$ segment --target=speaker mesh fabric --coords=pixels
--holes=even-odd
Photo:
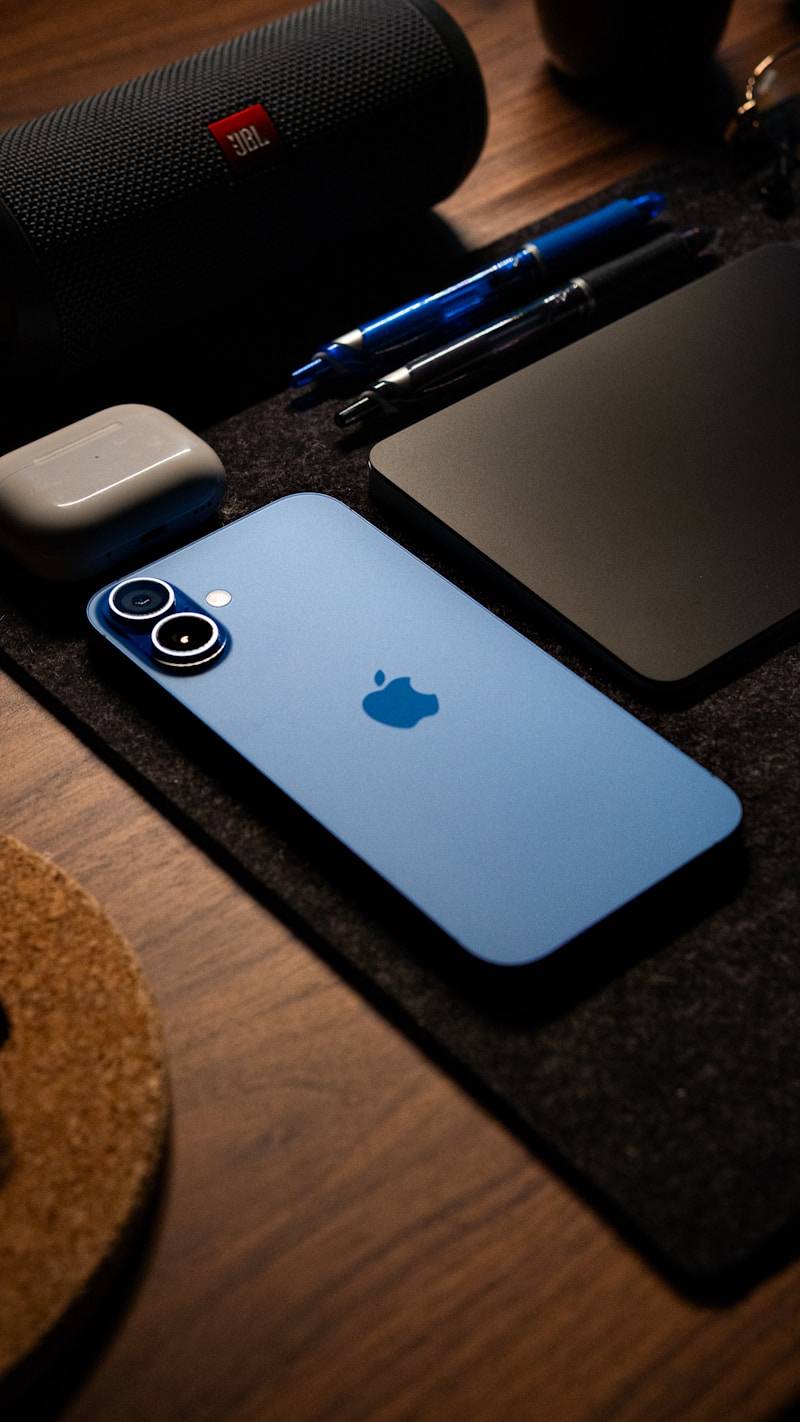
[[[310,223],[339,230],[393,206],[426,207],[451,192],[478,154],[485,118],[481,78],[460,31],[425,0],[325,0],[319,4],[13,129],[0,137],[0,201],[15,220],[35,258],[39,300],[55,308],[62,358],[79,363],[109,355],[113,343],[139,339],[148,316],[157,326],[175,307],[212,289],[235,250],[247,249],[275,274],[313,238]],[[264,104],[282,139],[278,161],[243,175],[231,170],[207,125],[255,103]]]

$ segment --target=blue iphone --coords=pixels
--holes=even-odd
[[[391,884],[467,951],[492,964],[519,965],[542,959],[730,835],[740,822],[741,805],[731,789],[338,501],[313,493],[284,497],[103,589],[90,602],[87,616],[96,631]]]

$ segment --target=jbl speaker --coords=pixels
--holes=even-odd
[[[434,0],[326,0],[83,101],[51,112],[0,135],[0,342],[22,396],[35,390],[37,399],[77,385],[92,405],[95,383],[119,377],[115,393],[134,399],[147,390],[146,367],[176,371],[199,355],[221,367],[237,359],[235,330],[259,319],[258,341],[266,352],[281,338],[292,305],[305,308],[337,280],[337,254],[380,225],[403,222],[451,194],[476,160],[486,131],[486,103],[480,71],[462,30]]]

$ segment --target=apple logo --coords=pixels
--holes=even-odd
[[[440,705],[435,694],[424,694],[412,689],[410,677],[397,677],[385,686],[385,673],[378,669],[374,679],[377,686],[382,689],[367,694],[362,701],[363,710],[373,719],[383,724],[403,728],[412,728],[423,718],[437,714]]]

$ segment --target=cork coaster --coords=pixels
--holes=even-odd
[[[96,902],[58,867],[14,839],[0,836],[0,1382],[39,1343],[108,1261],[148,1198],[165,1142],[169,1103],[159,1017],[134,953]]]

